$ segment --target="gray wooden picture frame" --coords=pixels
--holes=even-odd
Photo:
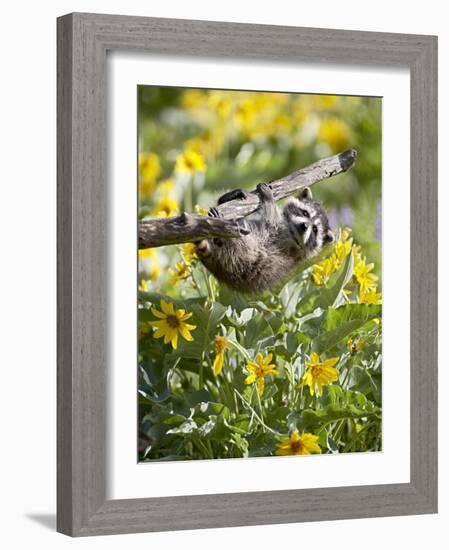
[[[437,511],[437,37],[429,36],[287,27],[75,13],[58,18],[58,420],[57,530],[75,536],[237,526],[432,513]],[[107,214],[108,191],[106,173],[106,54],[108,50],[122,50],[160,54],[224,58],[409,67],[411,78],[411,309],[411,483],[272,491],[118,500],[106,500],[106,418],[105,391],[108,362],[106,321],[108,313],[107,264],[108,221]]]

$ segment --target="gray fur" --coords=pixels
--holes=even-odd
[[[272,288],[290,277],[298,263],[320,252],[325,245],[333,241],[326,213],[318,202],[314,202],[309,189],[303,191],[298,198],[290,198],[281,212],[276,205],[269,184],[259,184],[257,190],[261,203],[257,212],[245,220],[251,232],[239,238],[222,240],[218,239],[200,241],[197,246],[197,254],[204,265],[216,278],[230,287],[240,292],[253,294]],[[211,215],[217,215],[216,209],[211,209]]]

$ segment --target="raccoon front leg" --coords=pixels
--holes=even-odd
[[[260,199],[259,211],[261,215],[264,222],[269,225],[276,226],[281,220],[280,213],[276,205],[271,187],[268,183],[259,183],[256,188],[256,191]]]

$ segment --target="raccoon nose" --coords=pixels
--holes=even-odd
[[[306,223],[302,222],[298,224],[298,231],[302,233],[305,233],[307,229],[308,225]]]

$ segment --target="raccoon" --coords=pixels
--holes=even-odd
[[[282,210],[277,207],[270,184],[260,183],[256,190],[260,200],[259,208],[254,214],[246,218],[246,224],[250,232],[238,238],[230,239],[212,239],[199,241],[196,247],[197,255],[206,268],[220,281],[236,291],[248,294],[257,294],[287,281],[293,274],[298,263],[317,254],[328,244],[334,241],[334,235],[330,229],[326,213],[320,204],[313,200],[310,188],[304,188],[297,197],[289,199]],[[248,195],[241,190],[233,190],[219,198],[218,205],[238,198],[243,199]],[[220,217],[218,209],[214,207],[209,210],[209,216]]]

